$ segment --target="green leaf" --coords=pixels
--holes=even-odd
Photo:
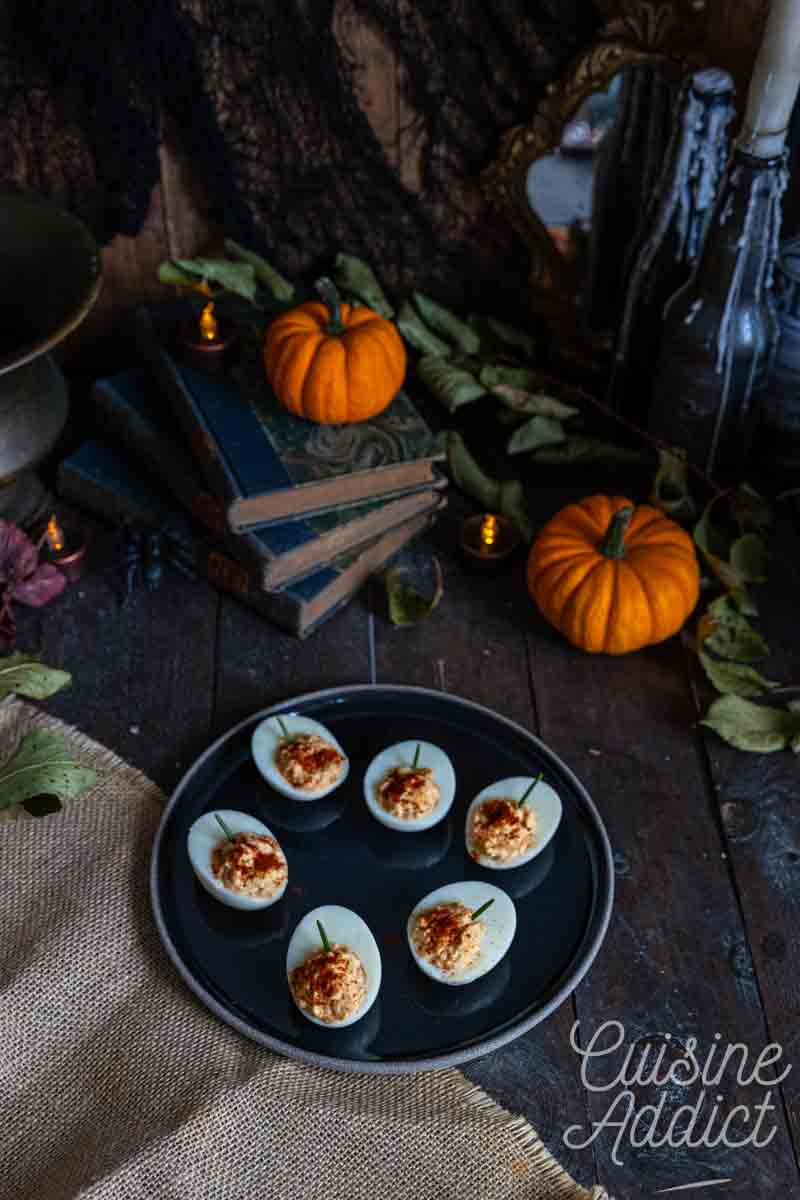
[[[369,264],[358,257],[344,253],[339,253],[336,258],[334,272],[334,281],[342,291],[356,296],[377,313],[388,319],[394,315],[394,309],[385,294],[378,280]]]
[[[725,659],[742,662],[754,662],[769,656],[769,647],[762,637],[749,623],[727,596],[723,596],[710,603],[708,610],[708,627],[710,631],[704,640],[706,646]]]
[[[255,277],[270,293],[274,299],[283,302],[289,302],[293,300],[295,293],[295,287],[278,272],[269,262],[259,255],[241,246],[232,239],[226,239],[224,244],[227,252],[234,258],[252,266]]]
[[[481,337],[483,346],[484,340],[493,344],[498,348],[509,347],[520,350],[529,358],[534,358],[536,351],[536,339],[534,335],[491,316],[480,314],[471,314],[467,321],[471,327],[477,330]]]
[[[67,672],[46,666],[33,657],[23,652],[18,652],[0,659],[0,701],[13,693],[35,699],[46,699],[71,683],[71,675]]]
[[[452,413],[464,405],[472,402],[485,394],[485,388],[480,384],[472,373],[451,363],[448,359],[430,356],[426,356],[419,360],[416,369],[419,376],[438,400]]]
[[[157,276],[160,282],[169,285],[196,289],[200,281],[196,274],[180,268],[173,261],[164,261],[158,267]]]
[[[452,480],[459,489],[477,501],[486,512],[498,512],[500,502],[500,483],[486,474],[469,452],[463,439],[459,433],[452,431],[448,434],[447,445],[448,467]]]
[[[499,385],[519,390],[529,391],[535,390],[541,380],[541,373],[529,368],[498,365],[485,365],[480,372],[480,380],[487,391],[492,391]]]
[[[784,710],[755,704],[737,695],[725,695],[716,700],[711,706],[706,716],[700,723],[713,730],[729,744],[741,750],[765,753],[783,749],[800,734],[800,715],[791,713]]]
[[[744,664],[717,660],[700,650],[699,657],[702,667],[713,686],[721,693],[747,697],[759,695],[777,686],[776,682],[768,680],[753,668]]]
[[[740,589],[733,589],[728,594],[729,599],[739,613],[745,616],[758,617],[759,611],[756,600],[749,594],[745,588]]]
[[[563,444],[547,446],[535,451],[532,456],[533,462],[551,465],[572,465],[577,463],[584,464],[600,462],[613,462],[623,464],[643,462],[645,456],[639,451],[595,438],[581,435],[569,435]]]
[[[475,499],[486,512],[501,512],[513,521],[523,539],[529,543],[532,537],[532,525],[522,484],[518,479],[499,481],[487,475],[471,455],[459,433],[450,431],[447,442],[448,466],[451,477],[458,488]]]
[[[248,263],[234,263],[226,259],[214,259],[198,258],[193,260],[174,260],[173,265],[193,278],[193,282],[205,280],[216,283],[225,290],[241,296],[250,301],[254,301],[256,289],[254,268]],[[159,269],[159,278],[163,278]]]
[[[404,627],[415,625],[430,615],[441,601],[444,591],[443,575],[439,560],[434,557],[433,561],[436,574],[436,583],[433,595],[429,598],[424,597],[414,588],[406,582],[404,577],[408,574],[408,568],[394,567],[385,572],[384,579],[388,599],[390,619],[393,625]]]
[[[441,340],[427,327],[414,310],[407,300],[403,305],[396,319],[396,325],[404,339],[415,349],[424,355],[439,357],[447,357],[451,352],[450,345]]]
[[[736,488],[731,497],[731,506],[734,517],[742,532],[766,533],[773,520],[773,512],[770,504],[754,489],[748,483],[743,483]]]
[[[742,535],[731,546],[729,558],[732,566],[742,577],[747,582],[765,582],[767,575],[767,563],[769,555],[763,540],[758,534],[750,532]]]
[[[685,450],[675,448],[658,450],[659,464],[649,499],[650,503],[677,521],[687,521],[696,517],[696,508],[689,487],[687,458]]]
[[[748,581],[728,559],[730,548],[728,540],[722,532],[710,519],[711,508],[716,501],[712,499],[694,528],[693,535],[695,544],[700,551],[704,559],[714,574],[723,586],[729,589],[741,590]]]
[[[548,417],[563,420],[579,414],[580,410],[542,392],[531,392],[504,384],[496,384],[490,390],[502,400],[505,407],[516,413],[524,415]]]
[[[499,511],[512,520],[521,536],[526,543],[531,543],[533,536],[533,525],[530,514],[522,483],[515,479],[500,482]]]
[[[517,429],[512,435],[507,444],[507,451],[509,455],[535,450],[541,447],[560,444],[566,441],[566,435],[560,421],[551,417],[541,416],[533,416]]]
[[[479,353],[481,344],[480,336],[476,331],[449,310],[422,293],[414,292],[414,300],[418,311],[425,322],[431,329],[447,338],[463,352],[471,355]]]
[[[70,757],[63,736],[40,728],[27,736],[14,756],[0,771],[0,809],[22,803],[40,794],[55,795],[62,799],[75,796],[91,788],[97,779],[93,770],[82,766]]]

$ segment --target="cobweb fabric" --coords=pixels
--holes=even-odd
[[[259,249],[292,275],[317,269],[341,249],[367,256],[390,284],[402,286],[436,279],[445,291],[476,298],[504,277],[512,287],[524,277],[525,257],[502,224],[483,212],[475,182],[478,172],[494,157],[502,131],[529,117],[542,88],[591,36],[592,5],[585,0],[345,0],[347,15],[383,38],[396,60],[399,86],[420,135],[420,192],[409,190],[378,139],[359,100],[359,65],[335,32],[342,12],[329,0],[29,0],[0,0],[0,94],[8,132],[0,145],[0,175],[57,198],[87,221],[100,241],[140,232],[159,170],[158,146],[167,121],[207,193],[215,220],[229,234]]]

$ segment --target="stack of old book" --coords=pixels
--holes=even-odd
[[[298,419],[282,409],[271,393],[257,354],[243,355],[234,370],[213,372],[185,363],[175,338],[178,327],[174,305],[139,310],[136,323],[144,366],[100,379],[93,390],[98,439],[85,443],[60,465],[58,487],[61,496],[108,519],[159,529],[173,561],[207,577],[215,586],[235,594],[278,626],[303,637],[351,597],[364,582],[432,521],[443,504],[443,482],[434,465],[441,457],[433,433],[403,390],[380,416],[356,425],[322,426]]]

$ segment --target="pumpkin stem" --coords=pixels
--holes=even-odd
[[[337,288],[332,280],[326,276],[316,280],[315,288],[323,303],[328,307],[330,314],[329,322],[326,327],[326,333],[333,335],[340,335],[346,330],[341,318],[341,303]]]
[[[618,510],[612,518],[600,547],[600,552],[607,557],[614,559],[620,559],[625,557],[624,537],[633,514],[633,507],[629,505]]]

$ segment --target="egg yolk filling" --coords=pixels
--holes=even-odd
[[[224,886],[232,891],[258,899],[269,899],[285,884],[288,876],[287,862],[277,842],[270,836],[239,832],[232,843],[229,838],[219,843],[212,852],[211,863],[213,874]]]
[[[500,862],[507,862],[519,857],[534,845],[536,830],[536,813],[529,807],[505,798],[490,798],[476,808],[472,816],[470,838],[473,854],[490,858]]]
[[[471,910],[459,902],[450,902],[437,905],[418,914],[412,932],[413,943],[419,955],[434,966],[447,973],[460,974],[472,966],[478,959],[486,927],[482,920],[473,921]]]
[[[297,1003],[303,1010],[321,1021],[328,1023],[340,1022],[354,1015],[362,1006],[366,997],[367,985],[367,974],[362,962],[354,952],[344,945],[334,944],[329,951],[321,949],[310,956],[290,973],[290,985]]]
[[[440,789],[433,777],[432,768],[402,766],[392,769],[378,786],[378,796],[381,806],[388,812],[397,817],[404,819],[416,819],[431,812],[440,799]]]
[[[281,740],[275,756],[275,761],[278,769],[287,782],[299,790],[314,792],[335,784],[342,773],[344,757],[338,749],[319,735],[311,733]]]

